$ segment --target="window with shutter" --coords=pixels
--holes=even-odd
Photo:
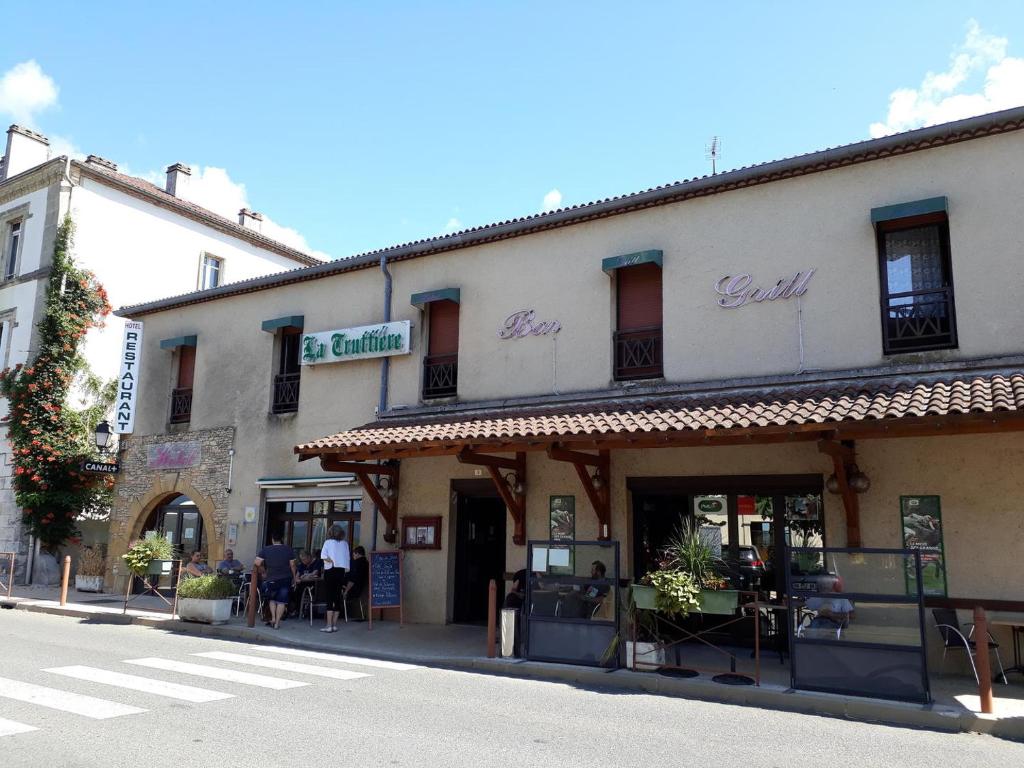
[[[179,346],[178,351],[178,366],[177,387],[172,391],[170,423],[186,423],[190,421],[192,403],[196,348],[192,346]]]
[[[614,334],[614,375],[616,380],[655,378],[663,375],[662,356],[662,270],[659,264],[648,263],[616,269],[617,304],[616,319],[616,330]]]
[[[424,359],[423,399],[455,396],[457,389],[458,346],[459,332],[459,304],[450,300],[431,301],[428,310],[428,352]]]
[[[273,389],[272,412],[276,414],[297,412],[298,408],[300,385],[300,357],[302,333],[301,329],[296,327],[286,327],[281,330],[279,338],[280,352],[278,367],[278,373],[274,378]]]

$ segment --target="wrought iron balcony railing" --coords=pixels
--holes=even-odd
[[[883,332],[886,353],[922,351],[956,346],[956,332],[952,290],[947,288],[889,294],[885,311]]]
[[[661,326],[625,331],[615,331],[614,336],[614,379],[619,380],[654,378],[663,376],[662,349],[663,335]]]
[[[274,379],[272,410],[274,414],[291,413],[298,410],[300,383],[300,373],[289,373],[276,375]]]
[[[179,388],[172,390],[170,423],[186,423],[190,421],[193,395],[193,388]]]
[[[455,396],[457,391],[458,354],[426,356],[424,359],[423,398],[429,399]]]

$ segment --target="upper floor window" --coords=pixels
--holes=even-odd
[[[172,389],[171,396],[170,423],[190,423],[193,398],[193,387],[196,353],[197,336],[192,335],[162,340],[159,348],[166,350],[173,350],[176,354],[176,386]]]
[[[604,271],[613,272],[616,282],[616,327],[613,334],[614,374],[615,381],[655,378],[663,376],[662,351],[663,347],[662,316],[662,282],[661,251],[647,251],[604,260]]]
[[[202,262],[200,280],[200,289],[204,290],[217,287],[221,285],[223,281],[223,270],[224,264],[223,259],[205,253],[202,258]]]
[[[411,301],[413,305],[427,311],[427,351],[423,363],[422,396],[424,400],[448,397],[454,397],[457,393],[460,298],[460,291],[455,287],[412,295]]]
[[[948,224],[944,197],[925,201],[873,210],[872,217],[876,224],[879,260],[883,347],[886,354],[922,351],[957,347],[957,339]],[[886,217],[886,210],[892,214],[905,214]]]
[[[9,223],[8,232],[5,244],[3,256],[3,276],[5,280],[13,278],[17,272],[18,259],[22,234],[22,222],[20,220]]]
[[[272,390],[271,412],[275,414],[292,413],[297,411],[299,402],[302,334],[304,323],[304,315],[294,315],[262,321],[262,331],[274,334],[274,350],[276,357],[274,363],[274,374]]]

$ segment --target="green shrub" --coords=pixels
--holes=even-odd
[[[656,603],[658,609],[668,614],[682,617],[686,617],[692,610],[699,610],[699,598],[700,586],[691,574],[681,570],[662,570],[649,573],[647,577],[653,587],[657,590]]]
[[[187,579],[182,582],[178,589],[178,597],[213,600],[231,598],[237,594],[237,589],[231,581],[223,577],[212,574],[205,576]]]
[[[146,575],[151,562],[171,560],[174,556],[174,546],[166,537],[154,531],[149,531],[144,538],[134,543],[122,557],[131,572],[140,576]]]

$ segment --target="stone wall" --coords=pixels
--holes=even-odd
[[[139,437],[127,436],[122,440],[121,467],[114,489],[114,502],[111,514],[107,584],[114,584],[114,577],[124,574],[120,558],[132,541],[143,533],[142,527],[155,507],[177,494],[188,496],[196,505],[203,518],[208,561],[214,562],[222,557],[227,524],[231,457],[235,434],[233,426],[206,430]]]
[[[0,552],[15,552],[15,583],[24,583],[28,549],[27,542],[21,523],[21,511],[16,502],[12,482],[13,478],[11,462],[12,456],[7,436],[6,427],[0,433]],[[6,571],[0,580],[6,582]]]

